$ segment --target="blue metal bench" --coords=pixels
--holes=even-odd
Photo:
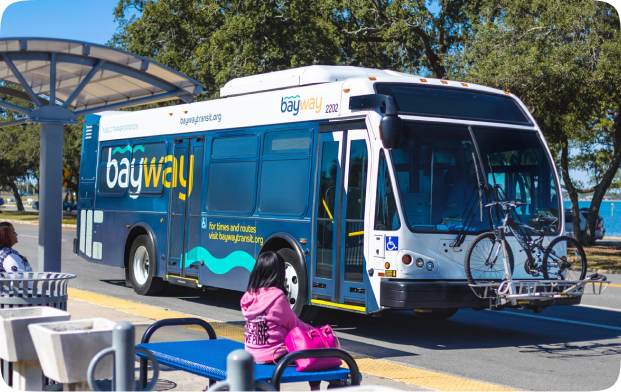
[[[210,386],[217,381],[225,380],[227,376],[226,359],[231,352],[238,349],[243,349],[245,344],[227,339],[217,339],[215,332],[209,323],[201,319],[195,318],[163,319],[154,323],[146,330],[138,347],[148,350],[156,357],[159,363],[175,369],[183,370],[209,379]],[[360,374],[356,363],[351,355],[341,349],[322,349],[301,351],[288,354],[280,360],[278,365],[254,364],[255,381],[269,381],[278,391],[281,382],[327,381],[344,380],[350,385],[360,385]],[[197,325],[202,327],[207,333],[210,339],[204,340],[149,343],[150,338],[157,329],[166,326],[181,326],[184,325]],[[319,358],[322,357],[339,357],[346,363],[349,368],[339,368],[331,370],[312,372],[297,372],[295,367],[289,367],[295,360],[303,358]],[[141,388],[146,387],[147,373],[147,360],[145,356],[137,353],[140,357],[140,372]]]

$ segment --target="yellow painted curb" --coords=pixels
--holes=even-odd
[[[513,391],[515,390],[497,385],[459,377],[415,368],[387,361],[365,357],[355,356],[359,369],[361,373],[395,380],[407,384],[440,391]],[[72,288],[68,288],[68,294],[70,298],[93,304],[111,308],[130,314],[154,320],[189,317],[190,315],[139,303],[106,296]],[[218,336],[241,342],[244,342],[244,328],[204,319],[211,324]],[[187,326],[191,329],[203,330],[199,327]]]
[[[609,287],[612,287],[621,288],[621,285],[615,284],[609,284]]]

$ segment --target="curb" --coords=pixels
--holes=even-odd
[[[0,215],[0,221],[12,223],[10,224],[17,224],[28,225],[37,226],[39,225],[39,221],[32,221],[12,220],[2,220]],[[70,228],[77,229],[77,225],[67,224],[62,224],[61,227],[66,228]]]

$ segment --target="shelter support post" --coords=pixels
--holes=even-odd
[[[61,272],[62,212],[62,189],[63,147],[64,131],[63,124],[57,123],[41,123],[40,148],[39,199],[39,225],[38,270],[48,272]]]

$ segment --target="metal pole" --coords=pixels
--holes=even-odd
[[[232,352],[227,358],[227,381],[229,384],[229,391],[251,391],[255,390],[254,383],[254,364],[253,357],[245,351],[240,349]]]
[[[62,211],[62,178],[63,156],[63,125],[58,123],[42,123],[40,133],[40,162],[39,185],[39,227],[38,270],[48,272],[61,272]]]
[[[112,335],[112,346],[115,352],[114,371],[114,379],[115,391],[135,391],[135,373],[134,369],[135,343],[135,328],[131,323],[123,321],[116,324],[113,329]]]

